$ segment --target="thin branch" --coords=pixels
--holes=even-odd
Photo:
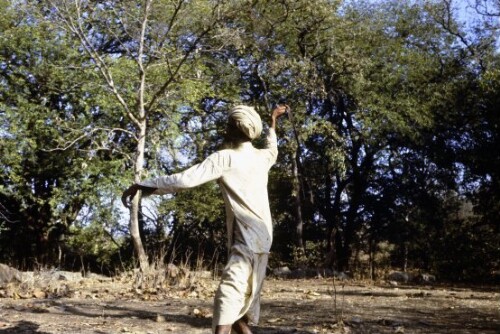
[[[76,144],[78,142],[84,138],[85,138],[89,135],[87,134],[83,134],[72,141],[67,145],[63,147],[58,147],[51,149],[43,149],[41,150],[47,152],[60,151],[64,151],[70,148]]]
[[[202,39],[206,35],[215,27],[218,22],[215,18],[219,5],[218,1],[212,12],[214,18],[211,20],[212,24],[200,33],[191,46],[187,51],[173,71],[173,73],[169,66],[170,71],[170,75],[169,77],[158,91],[156,91],[147,106],[147,110],[152,110],[160,96],[164,94],[172,82],[173,83],[177,78],[177,75],[189,57],[192,53],[197,48],[199,43]],[[175,16],[177,16],[177,12],[174,12]]]
[[[76,138],[63,147],[58,147],[51,149],[42,149],[42,151],[47,152],[60,151],[64,151],[72,147],[78,142],[83,139],[89,137],[94,133],[100,131],[118,132],[122,132],[126,133],[130,135],[136,140],[138,140],[137,136],[132,132],[124,129],[117,128],[109,129],[105,128],[97,127],[88,132],[81,135]]]
[[[174,11],[171,17],[167,26],[168,26],[167,32],[164,37],[163,40],[158,45],[157,50],[161,50],[166,41],[168,41],[168,37],[171,32],[172,31],[175,24],[176,19],[178,16],[182,7],[182,5],[184,2],[183,0],[179,0],[175,6]],[[151,62],[147,64],[146,63],[146,68],[159,65]],[[169,71],[170,75],[172,73],[170,65],[167,57],[166,61]],[[157,57],[158,59],[162,57]]]
[[[79,18],[81,18],[81,9],[78,0],[75,0],[75,6],[77,13],[77,24],[73,19],[68,8],[65,5],[64,12],[52,1],[48,2],[53,6],[62,22],[67,26],[69,30],[75,34],[80,41],[87,54],[94,60],[97,67],[103,76],[108,86],[112,91],[115,96],[126,112],[128,116],[136,125],[140,125],[139,121],[130,110],[127,104],[117,89],[114,83],[113,77],[109,68],[106,63],[99,54],[99,53],[93,46],[85,34]]]
[[[163,95],[170,85],[173,82],[177,79],[177,75],[184,64],[192,53],[197,47],[199,42],[211,29],[206,29],[197,38],[194,42],[192,46],[190,47],[169,77],[159,90],[154,94],[151,100],[148,104],[147,110],[152,110],[156,102],[161,95]]]
[[[115,18],[120,25],[123,30],[128,37],[132,39],[133,39],[133,35],[130,33],[129,32],[123,21],[121,16],[116,12],[115,8],[112,8],[112,13],[115,14]]]
[[[103,230],[105,233],[115,245],[119,248],[123,247],[121,246],[123,245],[121,245],[116,241],[111,232],[107,231],[107,229],[103,228]]]
[[[122,38],[120,38],[109,26],[107,30],[109,32],[108,33],[114,37],[123,48],[125,51],[127,55],[132,56],[132,52],[128,46],[124,43],[123,42]],[[125,32],[130,38],[132,38],[128,32],[120,19],[121,18],[117,18],[118,21],[120,25]]]
[[[453,21],[452,14],[451,4],[451,0],[443,0],[444,7],[443,12],[441,17],[436,17],[434,18],[437,23],[440,24],[443,29],[460,40],[469,52],[470,52],[471,56],[475,56],[475,51],[472,47],[468,40],[457,30],[452,28],[451,23]]]
[[[184,1],[183,0],[179,0],[176,5],[173,13],[168,24],[168,30],[166,35],[165,36],[164,41],[167,41],[170,33],[172,31],[175,24],[176,19],[178,16],[182,7],[182,5]],[[160,47],[164,44],[162,43],[161,42]]]
[[[144,120],[145,114],[144,105],[144,101],[145,85],[146,75],[143,64],[143,60],[145,37],[147,27],[148,17],[152,2],[152,0],[146,0],[144,11],[144,16],[141,25],[141,32],[140,37],[139,48],[137,58],[137,63],[139,68],[140,78],[140,85],[138,97],[137,96],[138,102],[137,100],[138,105],[140,118]]]
[[[10,214],[9,210],[5,208],[5,207],[1,202],[0,205],[0,217],[5,221],[9,223],[14,223],[19,221],[17,220],[11,220],[8,218],[8,214]],[[5,211],[5,215],[4,213]],[[0,227],[1,229],[1,225]]]
[[[489,17],[500,17],[500,2],[495,6],[499,7],[495,10],[488,6],[488,0],[476,0],[475,2],[474,9],[478,14]],[[493,3],[492,6],[494,6]]]
[[[258,62],[255,67],[255,74],[259,80],[264,91],[264,99],[266,111],[268,113],[270,112],[269,108],[270,108],[268,97],[269,92],[267,86],[265,79],[262,77],[259,71],[259,67],[260,65]]]

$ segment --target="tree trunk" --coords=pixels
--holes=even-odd
[[[328,223],[328,231],[326,235],[327,253],[325,261],[325,266],[336,269],[338,269],[338,245],[342,244],[340,228],[341,224],[341,212],[340,203],[341,195],[345,187],[346,182],[341,182],[339,177],[337,175],[337,186],[335,190],[332,179],[326,179],[326,189],[324,209],[322,214]],[[332,191],[335,192],[332,199]]]
[[[144,166],[144,158],[146,138],[147,120],[145,105],[145,93],[146,73],[143,64],[143,58],[145,35],[148,22],[148,16],[151,5],[151,0],[147,0],[145,3],[143,19],[141,23],[141,35],[137,59],[140,86],[139,86],[137,98],[137,112],[139,117],[137,119],[139,134],[136,155],[136,160],[134,166],[134,180],[136,184],[142,181],[142,173]],[[141,199],[140,191],[133,199],[131,214],[131,224],[130,229],[135,251],[139,261],[140,268],[143,274],[149,269],[149,262],[141,238],[141,232],[139,224],[139,214]]]
[[[145,251],[140,234],[139,221],[140,193],[134,197],[130,213],[130,231],[135,252],[138,258],[141,271],[144,272],[149,268],[148,258]],[[146,126],[146,122],[143,117],[139,129],[140,134],[137,146],[134,175],[135,184],[141,182],[142,170],[143,172],[144,159]]]
[[[408,268],[408,242],[405,241],[403,244],[403,272],[407,272]]]
[[[295,245],[301,254],[301,255],[305,254],[303,242],[303,225],[302,204],[301,195],[304,191],[301,180],[302,175],[300,175],[298,158],[299,160],[299,148],[297,148],[294,159],[292,159],[293,169],[293,175],[295,180],[294,184],[295,200],[295,211],[296,215],[295,234]]]
[[[374,242],[372,238],[370,236],[369,245],[369,276],[371,281],[373,281],[375,277],[375,273],[374,252]]]

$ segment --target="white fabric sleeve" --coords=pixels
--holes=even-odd
[[[273,128],[269,128],[269,130],[266,139],[266,150],[268,151],[269,155],[269,163],[271,167],[275,162],[276,162],[278,154],[278,149],[276,132]]]
[[[218,153],[214,153],[202,162],[187,169],[182,172],[166,176],[155,178],[145,180],[139,183],[139,185],[158,189],[152,194],[159,195],[176,192],[183,189],[192,188],[207,182],[217,179],[222,176],[222,172],[223,168],[214,162],[220,161],[217,157]]]

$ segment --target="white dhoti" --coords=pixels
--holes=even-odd
[[[221,282],[215,296],[214,307],[213,328],[218,325],[231,325],[245,315],[251,323],[258,324],[260,313],[260,294],[265,276],[268,258],[268,253],[254,253],[247,246],[240,244],[236,244],[231,247],[229,259],[222,275]]]

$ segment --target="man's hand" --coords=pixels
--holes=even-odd
[[[288,105],[284,104],[279,104],[281,105],[277,105],[275,109],[272,112],[272,117],[271,115],[272,120],[271,124],[271,128],[275,129],[276,127],[276,119],[278,118],[287,112],[290,108]]]
[[[145,197],[150,195],[157,189],[150,187],[142,186],[138,184],[134,184],[131,186],[123,192],[121,199],[122,202],[125,207],[130,208],[130,204],[133,199],[139,190],[141,191],[143,196]]]

